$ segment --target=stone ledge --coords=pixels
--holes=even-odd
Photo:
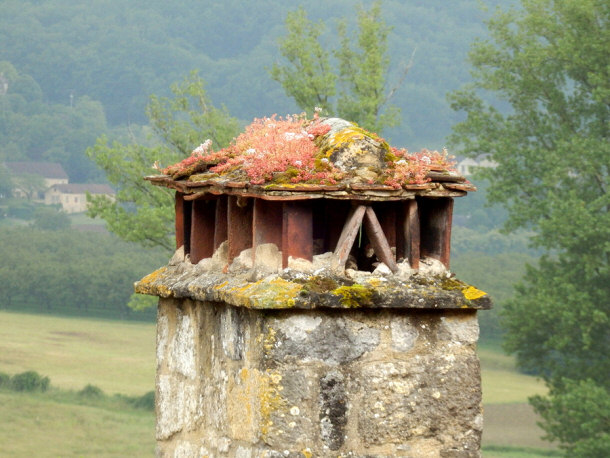
[[[162,267],[135,283],[135,292],[166,298],[186,298],[200,301],[223,302],[236,306],[252,309],[309,309],[324,308],[341,309],[362,308],[381,309],[385,308],[400,309],[465,309],[482,310],[491,308],[491,300],[487,294],[455,278],[444,275],[413,275],[406,279],[393,276],[379,276],[364,272],[355,279],[327,271],[319,274],[311,274],[289,269],[257,279],[256,270],[243,273],[223,273],[219,271],[205,271],[187,262],[179,262]]]

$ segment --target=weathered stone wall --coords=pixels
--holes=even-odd
[[[360,457],[427,456],[460,457],[478,456],[482,426],[480,370],[475,350],[478,334],[476,310],[437,311],[415,310],[257,310],[185,299],[161,299],[159,305],[157,355],[157,435],[159,455],[165,457],[306,457],[353,456]]]

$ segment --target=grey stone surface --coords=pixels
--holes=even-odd
[[[272,357],[278,361],[293,360],[309,361],[314,360],[319,360],[331,365],[344,364],[354,360],[376,347],[379,343],[379,331],[371,327],[348,318],[336,317],[322,319],[311,315],[292,315],[287,318],[270,322],[270,326],[278,330],[277,342],[273,349]],[[314,326],[315,320],[320,320],[318,324]]]
[[[158,323],[157,424],[158,455],[163,457],[192,456],[254,458],[271,457],[472,457],[479,456],[482,420],[479,362],[475,352],[478,329],[475,311],[291,310],[252,310],[215,303],[162,298],[159,307]]]
[[[391,330],[392,348],[397,351],[403,352],[407,352],[414,348],[417,339],[419,335],[419,331],[408,316],[398,316],[390,322]]]

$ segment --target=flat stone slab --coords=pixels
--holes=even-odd
[[[234,306],[256,309],[311,309],[322,308],[343,309],[362,308],[381,309],[385,308],[400,309],[471,309],[475,310],[490,309],[492,305],[490,297],[486,293],[447,274],[435,275],[414,274],[404,278],[394,275],[382,276],[360,271],[355,279],[327,271],[312,274],[289,269],[260,278],[254,269],[243,273],[224,273],[220,271],[205,271],[200,266],[184,262],[163,266],[134,284],[137,293],[169,298],[186,298],[200,301],[225,302]]]

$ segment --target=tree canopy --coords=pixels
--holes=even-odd
[[[388,54],[388,35],[391,29],[381,15],[381,2],[375,2],[368,11],[360,7],[358,11],[358,32],[353,36],[349,33],[346,21],[341,21],[337,27],[341,45],[331,53],[321,44],[320,39],[326,25],[322,22],[315,23],[309,20],[303,7],[287,14],[286,25],[289,34],[280,41],[280,51],[287,61],[286,65],[274,64],[270,72],[272,77],[282,85],[287,95],[293,97],[298,106],[311,114],[316,106],[325,113],[353,121],[374,132],[380,132],[386,127],[397,126],[399,111],[397,107],[388,103],[395,88],[388,87],[388,75],[390,60]],[[355,50],[351,42],[357,43]]]
[[[506,310],[507,348],[516,354],[521,368],[541,374],[551,388],[550,397],[533,399],[534,408],[544,417],[544,426],[551,439],[559,440],[567,450],[580,456],[608,456],[610,449],[608,413],[600,407],[608,403],[610,384],[607,375],[610,371],[608,326],[610,318],[610,197],[609,189],[610,151],[610,4],[605,0],[522,0],[520,8],[497,12],[488,22],[491,39],[476,42],[470,54],[474,80],[473,86],[452,94],[453,108],[466,112],[466,119],[455,126],[452,139],[471,155],[488,154],[499,166],[484,173],[493,185],[489,191],[491,201],[505,204],[510,212],[506,229],[531,228],[537,233],[532,242],[547,251],[538,267],[531,267]],[[567,401],[574,417],[591,407],[584,387],[593,388],[599,400],[598,407],[588,410],[589,425],[575,432],[564,411]]]
[[[149,146],[134,139],[128,143],[115,142],[110,143],[106,137],[99,138],[95,145],[87,150],[88,154],[106,174],[107,178],[118,190],[114,199],[101,195],[89,197],[89,216],[102,217],[107,223],[108,229],[127,241],[138,242],[146,246],[160,246],[171,252],[173,248],[174,219],[172,194],[166,189],[152,186],[142,180],[144,176],[156,173],[153,169],[154,164],[170,165],[190,155],[194,147],[208,139],[224,148],[239,130],[239,123],[224,110],[213,106],[206,93],[203,80],[194,72],[189,77],[172,86],[173,98],[152,97],[146,112],[156,135],[151,141],[158,146]]]

